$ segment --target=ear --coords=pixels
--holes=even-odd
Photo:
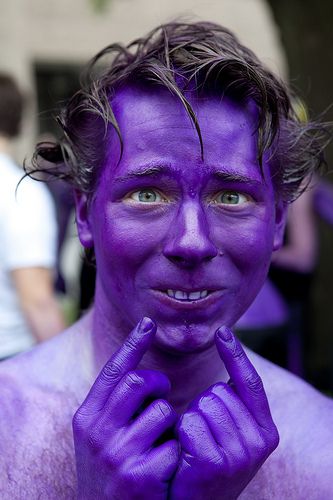
[[[275,225],[273,245],[273,251],[278,250],[283,245],[284,239],[284,235],[288,212],[288,207],[287,203],[286,203],[281,200],[277,200],[275,206]]]
[[[76,210],[76,221],[78,232],[79,238],[82,245],[86,248],[93,248],[93,237],[90,224],[89,217],[88,202],[86,194],[79,191],[75,190],[74,194]]]

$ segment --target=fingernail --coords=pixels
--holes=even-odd
[[[143,333],[148,333],[153,330],[154,326],[155,328],[155,323],[149,318],[148,317],[144,317],[141,321],[140,323],[139,330]]]
[[[233,335],[231,331],[228,327],[224,326],[222,326],[217,330],[216,334],[222,341],[227,342],[231,342],[233,339]]]

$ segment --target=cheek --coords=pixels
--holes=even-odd
[[[227,253],[233,263],[242,274],[248,277],[261,276],[266,273],[269,265],[273,244],[273,225],[270,217],[250,217],[252,218],[241,220],[234,220],[225,225],[220,245],[222,250]]]
[[[146,213],[133,216],[130,212],[128,213],[119,205],[110,203],[104,210],[96,211],[103,214],[96,222],[95,238],[96,258],[101,260],[115,273],[120,272],[128,275],[152,255],[161,250],[162,246],[163,236],[166,226],[165,221],[158,220]]]

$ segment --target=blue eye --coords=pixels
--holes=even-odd
[[[218,194],[214,199],[214,203],[228,205],[237,205],[245,203],[249,201],[249,197],[241,193],[234,191],[223,191]]]
[[[142,190],[134,192],[130,195],[131,199],[137,202],[144,203],[153,203],[160,202],[164,201],[161,195],[156,191],[152,189],[142,189]]]

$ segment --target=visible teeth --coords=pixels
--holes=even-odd
[[[177,290],[168,289],[167,291],[167,295],[178,300],[184,300],[182,301],[189,300],[198,300],[204,298],[208,295],[208,291],[207,290],[191,292],[188,293],[183,291]]]

